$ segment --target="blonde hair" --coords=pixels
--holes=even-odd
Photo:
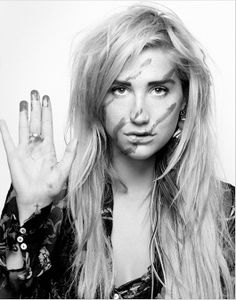
[[[215,173],[214,135],[211,124],[212,103],[211,92],[211,77],[205,61],[205,55],[195,38],[188,32],[181,21],[173,12],[151,6],[135,5],[113,16],[88,34],[81,43],[73,62],[74,70],[72,81],[69,114],[69,124],[72,135],[79,137],[76,156],[69,176],[68,195],[70,208],[76,235],[76,251],[73,267],[74,284],[79,298],[109,298],[114,285],[113,262],[111,244],[105,232],[101,214],[104,198],[104,194],[108,177],[113,183],[114,179],[109,140],[104,128],[104,99],[112,84],[128,61],[135,58],[145,49],[151,47],[164,48],[172,61],[181,80],[187,106],[186,122],[179,139],[173,137],[158,155],[158,160],[153,188],[150,208],[152,219],[153,232],[150,244],[150,251],[152,259],[152,276],[162,281],[157,272],[154,257],[157,255],[162,267],[166,298],[220,298],[233,296],[233,288],[228,266],[229,260],[228,252],[232,245],[227,228],[223,205],[223,189]]]

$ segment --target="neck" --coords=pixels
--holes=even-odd
[[[128,193],[138,193],[141,191],[147,191],[151,188],[153,181],[154,170],[155,162],[155,155],[149,158],[144,160],[139,160],[133,159],[124,154],[120,153],[113,156],[113,166],[122,182],[124,183],[128,190]],[[119,187],[116,187],[116,191],[120,191]]]

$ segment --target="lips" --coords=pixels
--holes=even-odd
[[[155,134],[150,131],[133,131],[131,132],[125,133],[126,136],[132,136],[143,137],[150,136],[154,136]]]

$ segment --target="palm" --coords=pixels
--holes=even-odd
[[[36,194],[40,198],[40,194],[45,195],[45,199],[50,198],[54,196],[60,192],[61,187],[63,178],[64,180],[65,174],[60,174],[60,169],[56,167],[57,165],[57,161],[54,148],[43,141],[40,145],[28,145],[24,147],[18,147],[14,153],[12,153],[11,162],[11,173],[13,184],[19,195],[26,195],[23,200],[28,201],[34,201]]]
[[[30,122],[28,125],[28,114],[27,103],[21,103],[19,129],[19,145],[16,147],[13,142],[4,121],[0,122],[0,127],[7,156],[13,185],[17,195],[18,207],[32,207],[39,204],[42,207],[50,203],[53,197],[57,195],[61,190],[68,176],[70,168],[74,158],[76,142],[75,140],[71,141],[67,147],[62,160],[58,163],[56,156],[53,140],[52,117],[51,107],[49,98],[47,98],[47,106],[41,106],[39,99],[32,99],[32,109],[30,118]],[[29,139],[31,133],[38,135],[42,135],[44,139]]]

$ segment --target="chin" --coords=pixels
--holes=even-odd
[[[149,150],[151,149],[142,149],[139,145],[135,151],[129,151],[129,149],[123,152],[125,154],[131,158],[135,160],[145,160],[149,159],[155,155],[156,154],[158,150],[152,151]]]

